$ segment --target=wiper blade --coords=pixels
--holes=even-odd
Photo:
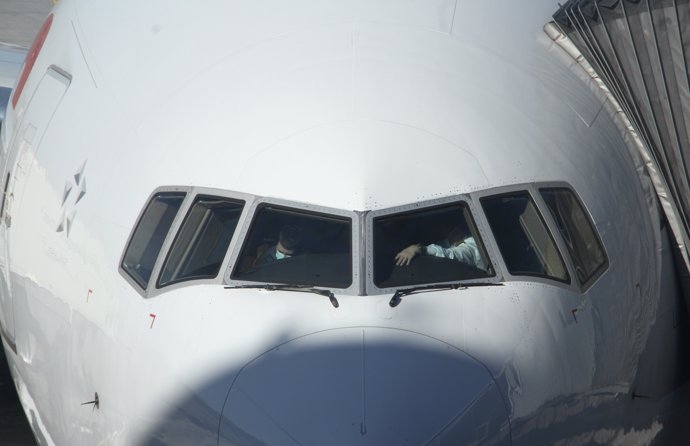
[[[503,283],[491,282],[473,282],[471,283],[462,283],[440,284],[425,285],[397,290],[394,294],[389,302],[390,307],[396,307],[402,301],[401,297],[418,292],[426,291],[449,290],[466,289],[471,287],[484,286],[503,286]]]
[[[226,286],[225,289],[264,289],[270,291],[282,291],[305,292],[312,293],[328,297],[331,303],[335,308],[339,308],[339,303],[333,292],[327,289],[318,289],[310,285],[299,285],[277,284],[255,284],[250,285],[246,285]]]

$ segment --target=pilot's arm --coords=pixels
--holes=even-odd
[[[397,266],[407,266],[416,255],[425,254],[440,257],[453,258],[453,253],[449,249],[441,247],[440,245],[433,244],[427,245],[415,244],[409,246],[398,253],[395,258],[395,262]]]
[[[426,246],[418,244],[412,245],[406,248],[396,255],[395,259],[398,266],[404,266],[409,265],[412,259],[419,254],[424,254],[437,257],[450,259],[459,261],[463,263],[483,269],[485,268],[482,261],[473,239],[469,238],[463,242],[448,248],[435,244],[431,244]]]
[[[428,245],[426,248],[426,254],[456,260],[468,265],[484,270],[486,269],[484,262],[473,238],[468,236],[464,241],[449,248],[444,248],[438,245]]]
[[[475,265],[474,254],[473,248],[464,243],[461,243],[450,248],[445,248],[436,244],[431,244],[426,246],[419,244],[411,245],[399,252],[395,257],[395,262],[397,266],[407,266],[416,255],[423,254],[450,259],[454,259],[473,266]]]

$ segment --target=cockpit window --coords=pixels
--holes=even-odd
[[[5,87],[0,87],[0,127],[4,119],[11,94],[12,89]]]
[[[231,277],[235,280],[342,288],[348,288],[352,282],[352,223],[350,218],[272,205],[264,205],[258,209],[253,220],[237,263]]]
[[[586,214],[582,205],[572,191],[566,188],[540,189],[541,194],[549,209],[558,227],[560,233],[575,265],[576,273],[581,284],[587,283],[599,272],[603,270],[607,263],[607,259],[600,241],[596,234],[593,224]]]
[[[134,231],[124,256],[122,266],[129,276],[143,288],[147,287],[152,272],[157,258],[170,228],[185,197],[185,193],[177,192],[162,192],[154,196],[150,201],[140,219]]]
[[[494,274],[467,206],[464,202],[379,217],[373,220],[374,268],[374,284],[380,288],[475,279],[488,277]]]
[[[500,196],[481,199],[482,206],[509,272],[514,275],[523,275],[542,276],[569,283],[569,275],[559,252],[549,231],[530,196],[525,190]]]
[[[244,205],[244,201],[201,195],[196,198],[173,244],[161,273],[158,285],[160,287],[181,281],[195,279],[212,278],[217,276],[240,217]]]

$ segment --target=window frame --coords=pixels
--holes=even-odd
[[[144,298],[152,298],[179,288],[193,285],[206,284],[222,284],[229,264],[232,260],[231,255],[234,251],[240,227],[246,222],[249,206],[257,199],[253,195],[221,189],[200,187],[178,186],[163,186],[156,189],[151,193],[143,204],[127,240],[121,256],[118,270],[121,276]],[[157,287],[163,266],[178,235],[185,219],[198,196],[210,196],[245,202],[239,221],[225,255],[218,274],[213,278],[203,278],[186,280],[167,285],[161,288]],[[165,192],[184,192],[186,195],[162,245],[152,271],[147,287],[143,288],[132,278],[122,266],[127,249],[142,217],[152,199],[157,195]]]
[[[143,203],[131,229],[119,260],[118,269],[121,276],[143,297],[147,297],[147,292],[157,281],[161,265],[161,258],[167,253],[171,241],[172,235],[176,233],[179,227],[181,216],[185,214],[188,206],[191,188],[187,187],[182,187],[170,186],[168,187],[161,187],[154,190]],[[144,215],[155,197],[167,193],[173,194],[178,193],[184,194],[181,204],[165,236],[153,265],[147,284],[143,287],[124,267],[125,258],[136,233],[140,226]]]
[[[160,266],[160,270],[155,282],[155,289],[159,290],[161,289],[168,288],[180,283],[192,281],[198,282],[201,281],[212,282],[223,274],[222,268],[226,263],[230,246],[240,225],[244,216],[244,210],[247,205],[247,200],[235,198],[225,195],[209,194],[198,191],[192,196],[188,197],[190,201],[187,207],[185,205],[186,212],[165,255],[163,260]],[[192,210],[199,199],[211,199],[224,200],[241,206],[241,209],[237,224],[230,239],[222,261],[216,274],[212,276],[204,276],[180,278],[166,282],[165,284],[161,284],[164,269],[173,252],[173,248],[181,235],[186,223],[190,217]]]
[[[483,213],[477,206],[472,196],[465,194],[452,196],[402,205],[368,212],[365,216],[365,232],[366,246],[364,247],[366,254],[365,264],[367,273],[365,277],[364,291],[366,295],[377,295],[395,293],[397,290],[429,285],[460,283],[498,283],[503,282],[502,269],[497,267],[495,246],[488,244],[486,230],[488,226],[483,219]],[[453,204],[467,205],[471,220],[468,224],[476,229],[479,237],[478,248],[486,257],[488,266],[492,267],[493,275],[487,277],[460,281],[436,282],[424,283],[416,285],[403,285],[394,287],[380,288],[374,283],[374,220],[380,217],[411,212],[421,211]]]
[[[575,277],[574,282],[578,283],[580,288],[583,292],[591,288],[598,279],[608,270],[610,263],[608,252],[597,227],[594,219],[589,209],[585,204],[581,197],[570,184],[562,182],[546,182],[544,183],[539,183],[536,187],[538,198],[546,211],[559,241],[562,245],[567,258],[570,263],[569,267],[572,271],[571,276]],[[604,261],[585,282],[581,282],[577,273],[577,268],[571,255],[567,245],[561,233],[548,205],[542,195],[542,190],[549,190],[552,189],[562,189],[571,192],[584,214],[597,242],[602,250],[604,257]]]
[[[377,295],[393,293],[398,290],[413,287],[418,285],[378,288],[374,282],[373,272],[374,262],[373,219],[394,214],[419,211],[429,208],[463,203],[467,206],[471,219],[470,225],[475,228],[480,239],[479,246],[493,270],[493,276],[468,280],[461,283],[500,283],[508,281],[526,281],[561,287],[581,294],[591,287],[609,269],[610,261],[606,247],[589,209],[573,187],[563,182],[539,182],[495,187],[478,191],[369,211],[350,211],[317,205],[211,188],[182,186],[166,186],[155,189],[143,203],[123,249],[118,267],[121,276],[145,299],[183,287],[200,284],[221,284],[231,286],[256,285],[258,282],[232,279],[231,276],[259,207],[266,205],[290,208],[295,210],[349,218],[352,223],[351,244],[352,282],[348,288],[332,288],[340,295]],[[244,205],[218,274],[212,278],[193,278],[169,283],[162,287],[158,286],[163,266],[169,257],[173,245],[192,207],[199,196],[210,196],[233,201],[244,201]],[[480,200],[520,193],[527,193],[556,247],[570,279],[569,284],[548,276],[523,274],[514,275],[509,272]],[[593,231],[604,252],[605,262],[587,282],[582,285],[577,277],[575,265],[548,206],[541,195],[541,189],[568,189],[573,193],[592,226]],[[146,288],[142,287],[123,267],[125,256],[143,216],[153,198],[162,193],[185,193],[184,198],[165,237],[155,262]],[[454,281],[438,283],[458,283]]]
[[[472,194],[480,207],[481,199],[501,196],[522,191],[526,191],[530,196],[549,232],[567,269],[570,280],[570,284],[544,276],[530,275],[514,275],[510,273],[498,245],[483,208],[481,208],[481,214],[482,223],[489,229],[490,239],[485,241],[485,245],[491,245],[496,255],[495,268],[502,271],[506,281],[532,282],[552,286],[556,286],[582,295],[582,290],[577,281],[573,279],[575,270],[569,255],[565,255],[567,249],[549,212],[539,192],[539,187],[545,187],[557,183],[551,182],[538,182],[536,183],[521,183],[485,189]],[[566,184],[559,181],[559,185]]]
[[[323,286],[316,286],[317,289],[328,289],[343,295],[360,295],[361,285],[361,271],[359,259],[361,255],[361,232],[360,213],[312,204],[274,198],[262,197],[244,206],[247,217],[236,230],[235,235],[237,243],[233,244],[231,257],[235,263],[239,260],[250,230],[260,208],[266,206],[272,206],[288,208],[309,213],[330,215],[338,217],[345,217],[351,219],[351,261],[352,281],[348,288],[335,288]],[[235,264],[230,267],[226,266],[222,281],[228,286],[237,286],[256,285],[263,282],[250,281],[232,278]]]
[[[572,275],[572,271],[563,254],[563,247],[559,244],[554,236],[554,231],[545,218],[544,209],[540,209],[539,203],[535,199],[535,193],[526,188],[515,188],[505,192],[490,194],[480,198],[480,204],[488,225],[492,233],[493,237],[506,269],[506,274],[515,277],[533,277],[561,283],[568,285],[573,284]],[[557,277],[544,274],[525,272],[521,272],[517,274],[511,272],[505,261],[505,257],[495,236],[495,232],[488,217],[484,208],[484,202],[490,200],[520,195],[526,194],[536,211],[539,218],[547,232],[551,241],[555,247],[567,278],[561,279]]]

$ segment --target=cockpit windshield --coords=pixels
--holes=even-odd
[[[348,288],[352,282],[352,222],[350,218],[272,205],[264,205],[258,209],[253,220],[239,258],[232,275],[232,279],[237,280],[268,283],[281,283],[340,288]]]
[[[422,290],[447,289],[494,284],[508,280],[546,280],[560,282],[561,286],[588,288],[605,272],[609,264],[605,249],[595,224],[575,192],[567,185],[551,183],[545,185],[502,187],[495,195],[482,191],[478,197],[461,195],[373,210],[352,211],[215,189],[199,188],[162,187],[153,194],[133,229],[120,264],[120,273],[143,297],[153,296],[171,287],[202,280],[210,283],[223,281],[228,287],[313,292],[334,298],[334,294],[373,295],[394,292],[397,297]],[[570,281],[576,272],[578,283]],[[492,259],[500,259],[497,268]]]
[[[402,286],[467,280],[488,277],[494,274],[466,203],[454,203],[435,207],[383,216],[374,219],[373,225],[374,247],[374,284],[381,289]]]

